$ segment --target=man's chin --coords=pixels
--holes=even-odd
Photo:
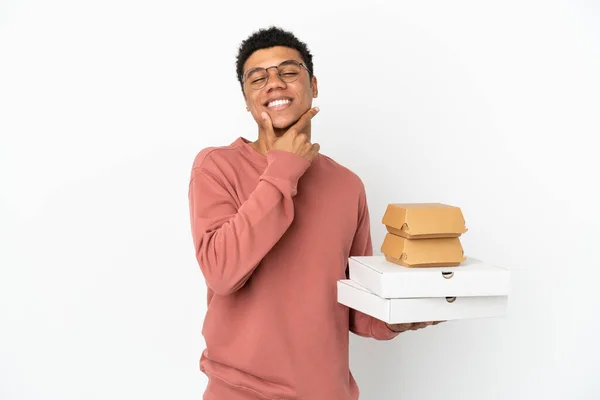
[[[299,120],[299,118],[297,119],[287,119],[277,120],[273,122],[273,128],[279,130],[284,130],[286,131],[292,126]]]

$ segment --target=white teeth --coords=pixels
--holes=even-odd
[[[269,103],[268,104],[267,106],[270,107],[275,107],[290,103],[290,100],[284,99],[286,100],[276,100]]]

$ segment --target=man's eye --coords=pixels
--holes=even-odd
[[[260,83],[264,81],[266,79],[263,77],[259,77],[261,78],[257,78],[253,80],[252,81],[253,85],[255,83]]]
[[[295,72],[286,72],[282,73],[282,76],[293,77],[291,76],[295,76],[298,74]]]

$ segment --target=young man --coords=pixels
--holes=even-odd
[[[358,398],[359,390],[349,368],[349,331],[361,336],[387,341],[405,330],[423,328],[431,323],[390,325],[337,303],[336,281],[347,277],[348,256],[372,255],[369,215],[364,185],[356,174],[319,152],[319,145],[312,142],[311,120],[319,111],[311,103],[318,94],[317,78],[313,74],[312,54],[292,33],[276,28],[257,31],[241,44],[237,60],[237,73],[248,110],[258,125],[258,139],[252,142],[242,136],[227,146],[203,149],[193,163],[189,193],[192,233],[197,259],[208,286],[208,308],[202,331],[207,344],[200,361],[201,370],[210,378],[204,400],[279,399],[329,400],[353,400]]]

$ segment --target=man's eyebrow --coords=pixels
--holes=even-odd
[[[254,67],[250,69],[245,72],[244,75],[248,75],[251,72],[253,72],[260,69],[265,69],[262,67]]]
[[[256,70],[264,69],[267,67],[254,67],[252,68],[247,70],[243,75],[244,76],[248,75],[250,72],[254,72]],[[277,66],[284,63],[289,62],[294,62],[303,63],[303,61],[294,59],[289,59],[281,62],[279,64],[270,66],[270,67]]]

